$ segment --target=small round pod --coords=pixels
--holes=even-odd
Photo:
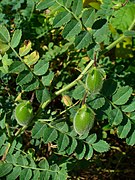
[[[103,69],[99,69],[99,68],[94,67],[90,69],[86,78],[86,85],[88,89],[90,92],[95,94],[99,93],[99,92],[101,89],[102,88],[105,75],[105,71],[104,73]]]
[[[75,130],[77,134],[82,135],[92,129],[92,128],[94,124],[95,115],[94,111],[90,108],[85,105],[87,104],[84,104],[77,112],[74,117],[73,121],[73,125],[74,129]]]
[[[24,101],[20,103],[16,106],[15,111],[15,118],[19,125],[23,126],[27,126],[30,122],[33,117],[33,108],[30,101]]]
[[[70,97],[71,96],[65,95],[63,95],[62,98],[62,102],[68,107],[72,105],[73,103]]]

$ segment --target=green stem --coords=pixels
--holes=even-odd
[[[15,138],[27,129],[28,126],[24,126],[18,130],[15,134],[14,136]]]
[[[123,40],[125,37],[124,33],[123,35],[116,40],[108,46],[106,48],[104,53],[108,52],[109,51],[114,47],[116,46],[116,44]]]
[[[104,52],[100,54],[103,54],[109,51],[114,47],[115,47],[117,43],[121,42],[126,36],[124,34],[112,43],[106,47],[105,51],[102,51]],[[128,29],[128,31],[132,30],[135,25],[135,19],[134,19]]]
[[[11,133],[10,130],[9,125],[10,124],[6,123],[5,124],[7,131],[8,136],[11,137]]]
[[[56,0],[56,3],[62,7],[68,12],[73,15],[75,19],[79,22],[81,23],[79,24],[82,24],[79,18],[71,11],[65,6],[62,5],[64,4],[62,4]]]
[[[85,75],[83,74],[87,74],[86,73],[93,64],[94,62],[94,60],[91,60],[85,68],[77,78],[69,84],[63,88],[59,90],[54,93],[54,97],[50,99],[41,105],[41,108],[40,106],[36,114],[36,118],[39,113],[40,115],[41,110],[45,108],[52,100],[53,99],[57,96],[61,94],[65,91],[68,90],[77,84],[77,82]]]
[[[77,84],[77,82],[85,75],[83,74],[87,74],[86,73],[93,64],[94,63],[94,59],[93,61],[92,59],[82,72],[77,78],[78,79],[76,79],[65,87],[55,92],[56,97],[57,96],[64,92],[64,91],[68,90]]]

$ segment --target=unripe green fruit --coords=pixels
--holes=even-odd
[[[95,67],[91,68],[87,76],[86,81],[86,85],[88,89],[91,93],[95,93],[95,94],[99,92],[101,89],[102,88],[104,75],[102,69],[99,69]]]
[[[16,106],[15,111],[15,117],[19,125],[24,126],[28,125],[30,122],[33,116],[33,109],[31,104],[30,101],[24,101],[20,103]]]
[[[73,125],[75,130],[77,134],[82,135],[86,132],[90,130],[91,129],[92,129],[94,122],[95,115],[92,109],[88,107],[84,104],[77,112],[73,120]]]

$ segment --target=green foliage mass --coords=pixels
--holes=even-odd
[[[53,179],[65,180],[69,177],[75,162],[79,162],[83,159],[89,161],[98,154],[108,152],[112,145],[110,137],[116,138],[130,146],[135,145],[135,72],[135,61],[134,57],[135,49],[135,6],[134,1],[129,1],[125,4],[121,1],[104,0],[98,4],[99,9],[89,4],[84,8],[82,0],[16,0],[1,0],[0,7],[0,109],[0,178],[13,179],[42,179],[48,180]],[[17,104],[23,100],[30,101],[33,109],[31,120],[27,126],[21,126],[17,123],[14,111]],[[87,107],[92,114],[92,125],[88,128],[84,128],[82,133],[76,131],[73,120],[78,111],[83,106]],[[97,85],[93,87],[92,81],[88,84],[88,79],[93,68],[101,69],[99,80],[96,74],[94,81]],[[63,97],[67,97],[70,103],[64,103]],[[89,87],[95,88],[93,93]],[[25,120],[26,116],[22,116],[22,121]],[[125,57],[123,52],[127,52]]]

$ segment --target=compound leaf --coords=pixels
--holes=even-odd
[[[6,175],[12,170],[13,166],[12,164],[8,163],[7,163],[0,161],[0,177],[2,177]]]
[[[43,137],[44,131],[46,129],[47,125],[39,122],[36,122],[32,130],[32,137],[37,139],[41,139],[39,138]]]
[[[33,174],[32,180],[36,180],[39,179],[40,175],[40,171],[39,170],[35,170],[34,169]]]
[[[79,34],[82,28],[81,24],[79,23],[81,22],[76,21],[78,20],[73,19],[69,22],[68,22],[64,29],[62,33],[63,37],[67,39],[73,38],[74,36]]]
[[[135,111],[135,98],[130,104],[122,106],[122,111],[125,112],[131,112]]]
[[[8,175],[6,179],[9,180],[13,180],[17,179],[21,172],[21,167],[17,166],[18,167],[14,167],[12,172]]]
[[[95,143],[96,139],[97,141],[97,136],[94,132],[94,134],[89,135],[86,140],[87,143],[91,145],[91,144]]]
[[[8,43],[10,40],[10,35],[8,30],[5,26],[1,25],[0,26],[0,41],[4,43]]]
[[[60,151],[66,150],[65,149],[69,144],[69,137],[65,134],[60,134],[59,138],[58,136],[58,142],[57,140],[59,152]]]
[[[75,150],[77,146],[77,140],[74,138],[73,137],[70,141],[71,145],[70,143],[66,150],[66,152],[68,155],[72,154]]]
[[[126,103],[131,95],[133,90],[132,89],[132,88],[128,86],[123,86],[125,87],[120,87],[112,97],[113,103],[117,105],[122,105]]]
[[[63,3],[65,7],[70,8],[73,0],[63,0]]]
[[[58,133],[56,129],[51,128],[47,127],[47,129],[46,127],[43,133],[43,139],[45,143],[48,143],[53,141],[57,139],[58,135]]]
[[[91,159],[91,158],[93,155],[93,147],[91,145],[87,144],[86,144],[86,150],[85,159],[87,160]]]
[[[120,139],[121,138],[122,140],[122,138],[126,138],[131,128],[131,121],[128,119],[129,120],[125,119],[124,119],[121,124],[120,124],[118,128],[117,133]]]
[[[23,71],[20,73],[19,74],[17,77],[16,82],[20,85],[26,84],[30,82],[32,80],[33,76],[33,74],[27,70],[26,70],[24,71]]]
[[[86,145],[83,143],[79,142],[76,149],[75,154],[77,159],[82,160],[80,159],[84,158],[86,151]]]
[[[40,89],[36,90],[36,96],[37,100],[41,103],[43,103],[50,99],[50,95],[48,90],[45,88],[44,89]]]
[[[48,75],[42,76],[42,82],[44,86],[49,86],[51,83],[54,77],[54,72],[50,71]]]
[[[32,170],[30,169],[23,169],[21,172],[19,179],[22,180],[27,180],[31,179],[32,175]]]
[[[93,144],[92,145],[93,149],[96,151],[101,153],[104,152],[108,151],[110,147],[108,143],[107,142],[103,140],[99,140],[99,141]]]
[[[94,22],[95,18],[95,14],[96,16],[95,11],[96,10],[91,9],[88,9],[84,10],[84,11],[82,15],[82,19],[83,23],[84,24],[86,28],[91,28]]]
[[[40,11],[48,8],[53,5],[54,5],[55,1],[56,0],[42,0],[41,2],[40,0],[36,7],[38,11],[39,9]]]
[[[81,13],[83,9],[83,4],[82,0],[74,0],[73,3],[72,7],[71,8],[73,12],[76,16],[79,16]]]
[[[32,53],[27,55],[28,56],[25,56],[23,61],[25,61],[23,62],[29,66],[34,65],[39,59],[39,53],[37,51],[33,51]]]
[[[47,71],[49,67],[49,63],[44,61],[45,60],[39,60],[38,62],[34,67],[34,73],[39,76],[42,75],[44,75]]]
[[[92,38],[92,34],[90,32],[82,31],[77,37],[76,35],[75,42],[76,49],[80,49],[88,47],[88,45],[92,43],[93,42]]]
[[[72,16],[71,13],[70,13],[66,11],[62,11],[64,12],[59,12],[61,13],[57,14],[53,22],[54,28],[60,27],[66,23],[68,23],[71,19]]]
[[[115,126],[120,124],[121,123],[123,119],[123,115],[121,111],[119,111],[121,110],[117,108],[112,110],[111,109],[109,116],[109,122],[110,124]]]
[[[37,89],[39,85],[39,81],[37,79],[33,78],[32,81],[26,84],[22,85],[22,89],[27,92]]]
[[[72,94],[72,96],[75,100],[82,99],[84,95],[85,90],[83,86],[81,85],[78,86],[77,85]]]
[[[133,146],[135,143],[135,125],[132,125],[131,131],[129,133],[126,139],[126,143],[129,145]]]
[[[32,44],[31,41],[27,40],[25,40],[23,45],[19,48],[19,54],[21,57],[26,55],[30,52]]]
[[[20,61],[15,61],[10,65],[9,70],[9,72],[12,73],[18,73],[22,72],[25,68],[26,67],[25,64]]]
[[[131,3],[128,4],[122,8],[118,9],[120,10],[115,11],[114,15],[114,19],[113,17],[111,22],[114,27],[115,28],[120,30],[123,31],[127,30],[134,20],[135,18],[135,12],[134,14],[135,10],[135,4]]]
[[[11,46],[12,48],[16,48],[20,42],[22,34],[22,31],[18,29],[14,31],[11,41]]]

